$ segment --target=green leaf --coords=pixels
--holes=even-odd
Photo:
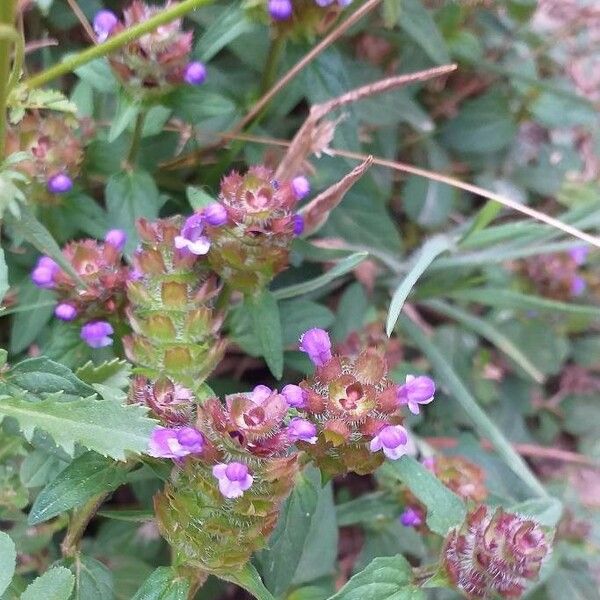
[[[445,386],[460,404],[482,436],[488,438],[500,456],[517,476],[521,478],[537,496],[545,498],[549,495],[521,457],[514,449],[502,432],[486,414],[466,387],[444,355],[425,333],[403,314],[400,318],[400,324],[402,328],[415,344],[427,357],[432,365],[441,385]]]
[[[128,237],[126,251],[129,255],[136,246],[138,239],[135,223],[140,218],[154,219],[158,217],[158,212],[163,202],[152,176],[145,171],[138,170],[134,171],[124,171],[111,176],[106,187],[106,204],[110,225],[126,230]]]
[[[102,563],[94,558],[78,553],[74,560],[69,562],[69,567],[71,571],[75,576],[76,582],[74,593],[70,600],[114,600],[114,584],[111,571]]]
[[[117,139],[135,120],[140,112],[140,105],[132,101],[124,94],[120,94],[116,111],[116,113],[111,121],[111,124],[107,139],[110,144]]]
[[[98,91],[106,93],[116,91],[120,86],[113,73],[107,59],[104,57],[92,61],[76,69],[75,72],[81,79],[89,84]]]
[[[373,492],[361,496],[337,506],[336,508],[337,522],[340,527],[353,525],[362,523],[366,524],[378,521],[393,519],[398,516],[401,511],[399,503],[384,492]]]
[[[413,584],[412,568],[403,556],[397,555],[392,557],[381,557],[374,560],[362,571],[354,576],[333,596],[328,600],[425,600],[425,593]]]
[[[263,355],[272,373],[276,379],[280,379],[283,371],[283,344],[281,323],[279,309],[276,298],[269,290],[263,290],[260,294],[246,298],[245,304],[251,316],[255,333],[260,343]]]
[[[446,487],[431,473],[422,465],[413,458],[407,455],[396,461],[387,461],[381,469],[385,473],[396,477],[406,485],[410,490],[427,508],[427,517],[426,521],[429,528],[440,535],[445,536],[449,530],[463,523],[466,515],[466,509],[462,500]]]
[[[9,287],[8,280],[8,271],[4,255],[4,252],[2,248],[0,248],[0,302],[2,301]]]
[[[20,477],[21,481],[26,487],[31,488],[42,487],[49,481],[53,479],[65,468],[68,463],[55,454],[41,449],[36,449],[27,455],[21,464],[20,469]]]
[[[0,531],[0,595],[4,593],[4,592],[11,582],[16,566],[16,551],[15,544],[7,533]]]
[[[204,190],[200,188],[192,186],[188,186],[186,189],[186,194],[188,201],[190,205],[194,211],[200,210],[209,204],[216,200],[208,193]]]
[[[500,351],[504,353],[513,360],[536,382],[541,383],[545,382],[545,376],[528,357],[522,350],[521,346],[515,343],[488,321],[478,318],[459,308],[438,300],[432,300],[422,303],[425,305],[438,312],[455,319],[481,336],[496,346]]]
[[[555,527],[558,523],[563,513],[563,503],[555,497],[547,498],[532,499],[521,503],[512,505],[509,508],[510,512],[516,513],[523,516],[533,518],[542,525],[546,527]]]
[[[77,375],[87,383],[91,384],[92,388],[98,392],[103,399],[119,402],[123,402],[127,396],[124,390],[129,386],[132,366],[127,361],[116,358],[97,365],[95,365],[90,361],[77,370]]]
[[[249,592],[258,600],[276,600],[267,589],[264,585],[258,573],[255,568],[251,563],[247,563],[242,569],[231,573],[227,575],[220,576],[227,581],[234,583]]]
[[[426,270],[435,258],[452,246],[450,239],[444,236],[437,236],[428,240],[422,247],[419,253],[414,260],[412,265],[408,273],[400,283],[393,294],[388,313],[386,325],[386,331],[388,336],[390,336],[394,328],[406,299],[419,278]]]
[[[595,306],[566,303],[523,293],[507,289],[485,287],[451,291],[448,295],[453,298],[475,302],[499,308],[508,308],[518,310],[538,310],[557,311],[566,313],[591,317],[596,319],[600,318],[600,308]]]
[[[493,200],[488,200],[484,205],[484,206],[477,211],[471,225],[462,237],[459,243],[459,246],[470,240],[473,235],[487,227],[503,209],[503,205]]]
[[[36,338],[51,318],[56,302],[49,290],[38,288],[27,278],[19,282],[19,300],[22,305],[36,307],[35,310],[17,313],[13,319],[10,335],[10,352],[16,354],[27,348]]]
[[[323,305],[304,299],[283,301],[280,305],[280,312],[284,347],[297,346],[300,336],[307,330],[313,327],[328,329],[332,323],[334,319],[333,313]]]
[[[21,215],[18,219],[6,212],[5,218],[12,230],[20,235],[43,254],[47,255],[58,263],[64,271],[68,273],[80,286],[84,287],[86,286],[72,266],[65,258],[62,253],[60,248],[48,230],[37,219],[27,206],[21,207]]]
[[[131,600],[187,600],[190,585],[188,580],[181,577],[173,567],[158,567],[147,579]]]
[[[295,486],[285,503],[279,515],[277,526],[270,539],[268,549],[261,552],[259,556],[264,582],[268,589],[277,597],[281,596],[288,588],[294,577],[317,506],[318,499],[321,488],[321,479],[320,472],[315,467],[308,467],[297,475]]]
[[[423,177],[414,175],[407,178],[403,191],[403,207],[410,219],[421,226],[427,228],[438,228],[446,222],[454,206],[457,194],[455,189],[448,185],[429,180]]]
[[[405,33],[435,62],[439,64],[449,63],[450,59],[445,42],[428,10],[425,8],[420,0],[401,0],[398,23]]]
[[[10,371],[6,379],[11,383],[34,394],[63,392],[70,395],[81,396],[89,396],[95,393],[94,388],[88,385],[76,377],[71,370],[63,365],[45,357],[38,357],[27,359],[15,365]]]
[[[56,395],[36,403],[31,402],[20,397],[0,397],[0,418],[7,416],[15,418],[27,439],[31,440],[35,430],[38,428],[49,433],[57,444],[71,454],[76,443],[89,449],[118,460],[124,460],[126,452],[141,453],[146,451],[151,433],[157,423],[146,416],[147,408],[134,405],[118,405],[111,401],[88,398],[67,401]]]
[[[40,492],[36,498],[28,516],[28,524],[34,525],[47,520],[61,513],[79,506],[92,497],[101,493],[114,490],[125,482],[130,466],[123,463],[118,463],[111,459],[90,451],[83,454],[77,458]]]
[[[58,566],[52,568],[36,579],[30,584],[21,596],[21,600],[58,600],[68,600],[75,584],[75,577],[67,568]]]
[[[309,293],[318,289],[326,285],[337,278],[351,271],[368,257],[368,252],[357,252],[338,262],[335,266],[319,277],[297,284],[275,290],[273,294],[278,300],[290,298]]]

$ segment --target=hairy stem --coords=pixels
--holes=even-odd
[[[74,512],[61,546],[62,553],[65,558],[74,557],[77,552],[78,547],[82,537],[89,523],[107,496],[108,492],[94,496],[80,508]]]
[[[214,0],[183,0],[182,2],[171,7],[149,19],[111,37],[103,43],[88,48],[68,58],[62,62],[26,80],[25,85],[30,89],[38,88],[59,77],[69,73],[81,66],[93,60],[107,55],[130,43],[161,26],[183,16],[189,12],[204,5],[210,4]],[[11,3],[15,0],[2,0],[1,5],[5,2]]]
[[[0,25],[4,30],[4,35],[0,35],[0,161],[4,158],[5,149],[6,127],[7,129],[6,119],[7,115],[6,106],[9,89],[9,85],[11,64],[11,48],[15,40],[12,34],[15,20],[16,6],[16,0],[2,0],[0,3]]]

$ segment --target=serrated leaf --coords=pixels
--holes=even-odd
[[[21,596],[21,600],[39,600],[43,598],[45,600],[68,600],[75,584],[75,578],[71,572],[65,567],[58,566],[52,568],[36,579],[29,585]]]
[[[90,361],[77,370],[77,375],[92,386],[100,395],[104,399],[122,403],[126,397],[125,389],[129,386],[132,365],[126,361],[116,358],[97,365],[95,365]]]
[[[272,373],[277,379],[281,378],[283,370],[283,344],[281,324],[279,309],[276,298],[269,290],[264,290],[256,296],[246,298],[245,304],[251,316],[255,333],[260,342],[263,355]]]
[[[71,370],[63,365],[45,357],[38,357],[27,359],[15,365],[10,371],[6,379],[11,383],[34,394],[63,392],[67,394],[79,396],[89,396],[95,393],[94,388],[88,385],[76,377]]]
[[[173,567],[158,567],[146,580],[131,600],[187,600],[190,586],[189,581],[181,577]]]
[[[76,578],[76,583],[74,593],[69,600],[114,600],[114,593],[113,589],[114,585],[112,573],[104,564],[89,556],[78,554],[72,562],[70,561],[69,568]]]
[[[10,584],[16,567],[16,551],[15,544],[7,533],[0,531],[0,595],[3,594],[6,589]]]
[[[90,498],[101,493],[112,491],[124,483],[130,467],[90,451],[85,453],[78,457],[68,466],[38,494],[30,511],[28,521],[31,526],[47,520],[61,513],[81,505]]]
[[[50,434],[56,443],[71,454],[76,443],[101,454],[119,460],[124,460],[126,452],[135,453],[143,453],[147,448],[150,435],[157,423],[146,416],[147,408],[134,405],[120,405],[108,400],[97,400],[93,398],[82,398],[66,402],[56,395],[35,403],[31,402],[21,397],[0,397],[0,417],[8,416],[16,419],[22,432],[29,441],[38,428]]]
[[[316,468],[310,467],[298,474],[294,488],[285,503],[279,515],[277,526],[270,539],[268,548],[260,553],[259,558],[264,581],[267,587],[276,597],[280,597],[288,588],[294,577],[317,505],[322,486],[320,473]]]
[[[466,515],[465,505],[459,497],[446,487],[430,472],[412,457],[405,456],[398,460],[386,462],[381,470],[403,482],[417,498],[421,502],[427,507],[427,525],[434,532],[440,535],[445,536],[449,530],[463,523]]]
[[[375,559],[362,571],[351,578],[338,593],[331,596],[329,600],[425,600],[425,593],[413,584],[412,570],[410,565],[403,556],[397,555],[392,557],[380,557]]]

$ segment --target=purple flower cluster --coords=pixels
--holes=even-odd
[[[214,227],[219,227],[227,223],[228,217],[226,210],[219,202],[213,202],[206,206],[202,211],[195,213],[186,219],[179,235],[175,237],[175,246],[176,248],[197,256],[204,255],[210,250],[210,239],[204,234],[206,225]]]

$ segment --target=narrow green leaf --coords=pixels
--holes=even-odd
[[[186,189],[186,194],[188,201],[190,205],[195,211],[199,210],[203,208],[216,200],[204,190],[200,188],[192,186],[188,186]]]
[[[405,456],[395,461],[388,461],[380,468],[383,472],[402,481],[427,509],[427,524],[430,529],[441,536],[445,536],[449,530],[463,523],[466,515],[466,509],[462,500],[446,487],[422,465],[410,456]]]
[[[130,466],[123,463],[118,463],[111,459],[90,451],[83,454],[77,458],[40,492],[36,498],[28,516],[28,524],[34,525],[47,520],[61,513],[81,505],[93,496],[114,490],[125,482]]]
[[[229,581],[241,587],[250,593],[258,600],[276,600],[272,594],[267,589],[264,585],[258,573],[255,568],[251,563],[247,563],[241,570],[233,572],[227,575],[220,576],[227,581]]]
[[[319,277],[297,284],[273,291],[273,295],[278,299],[287,299],[314,291],[326,285],[335,279],[349,272],[368,257],[368,252],[356,252],[338,262],[335,266]]]
[[[418,348],[428,357],[442,385],[446,386],[471,419],[481,435],[488,438],[498,453],[516,475],[522,479],[537,496],[547,498],[548,494],[524,461],[514,449],[502,432],[485,413],[454,370],[444,355],[419,327],[402,314],[400,318],[400,326],[413,341]]]
[[[423,246],[407,274],[396,289],[392,297],[387,317],[386,328],[387,335],[390,336],[394,328],[406,299],[419,278],[425,271],[437,256],[449,249],[452,245],[450,239],[444,236],[437,236],[427,241]]]
[[[268,548],[260,553],[259,558],[265,585],[276,597],[280,596],[288,589],[297,569],[311,522],[316,510],[319,494],[322,486],[320,472],[315,467],[309,467],[297,475],[295,486],[285,503],[279,516],[277,526],[270,539]]]
[[[0,531],[0,595],[2,595],[11,582],[16,566],[16,551],[15,544],[7,533]]]
[[[247,297],[245,303],[251,316],[255,333],[260,342],[263,355],[272,373],[276,379],[280,379],[283,372],[283,345],[280,315],[277,300],[269,290],[264,290],[259,295],[252,297]]]
[[[62,253],[60,248],[48,230],[37,219],[27,206],[21,207],[21,215],[18,219],[6,212],[5,218],[10,227],[43,254],[47,255],[58,263],[64,271],[68,273],[80,286],[85,287],[85,283],[81,279],[70,263],[65,258]]]
[[[36,579],[29,585],[21,596],[21,600],[68,600],[75,584],[75,578],[71,572],[65,567],[58,566],[52,568]]]
[[[154,519],[154,510],[138,510],[132,509],[130,510],[101,510],[97,512],[97,515],[110,519],[128,522],[144,522]]]
[[[412,570],[410,565],[403,556],[398,555],[390,557],[380,557],[375,559],[362,571],[353,576],[338,592],[329,598],[329,600],[425,600],[425,594],[413,582]]]
[[[111,401],[82,398],[70,401],[66,401],[59,395],[34,403],[19,397],[0,397],[0,418],[7,416],[17,419],[20,427],[28,440],[32,438],[34,431],[38,428],[50,434],[56,443],[64,448],[66,452],[72,453],[76,443],[89,449],[118,460],[124,460],[126,452],[141,453],[146,451],[151,433],[157,423],[146,416],[147,408],[134,405],[118,405]]]
[[[187,600],[190,586],[189,581],[181,577],[173,567],[158,567],[146,580],[131,600]]]
[[[111,124],[107,139],[109,143],[114,142],[134,121],[140,112],[140,106],[132,101],[124,94],[120,94],[116,111],[116,113],[111,121]]]
[[[600,318],[600,309],[596,306],[567,303],[531,295],[524,294],[516,291],[499,288],[486,288],[474,288],[452,291],[448,295],[453,298],[475,302],[495,307],[519,310],[542,310],[555,311],[591,317],[596,319]]]
[[[543,383],[546,379],[544,375],[530,360],[512,340],[506,336],[489,322],[474,316],[463,310],[439,300],[432,300],[421,303],[424,305],[438,312],[455,319],[464,325],[468,327],[493,344],[501,351],[513,360],[538,383]]]
[[[9,287],[8,280],[8,271],[4,255],[4,252],[2,248],[0,248],[0,302],[2,301]]]
[[[487,227],[503,209],[502,204],[493,200],[488,200],[479,210],[475,215],[472,223],[460,240],[459,245],[466,243],[473,235]]]

